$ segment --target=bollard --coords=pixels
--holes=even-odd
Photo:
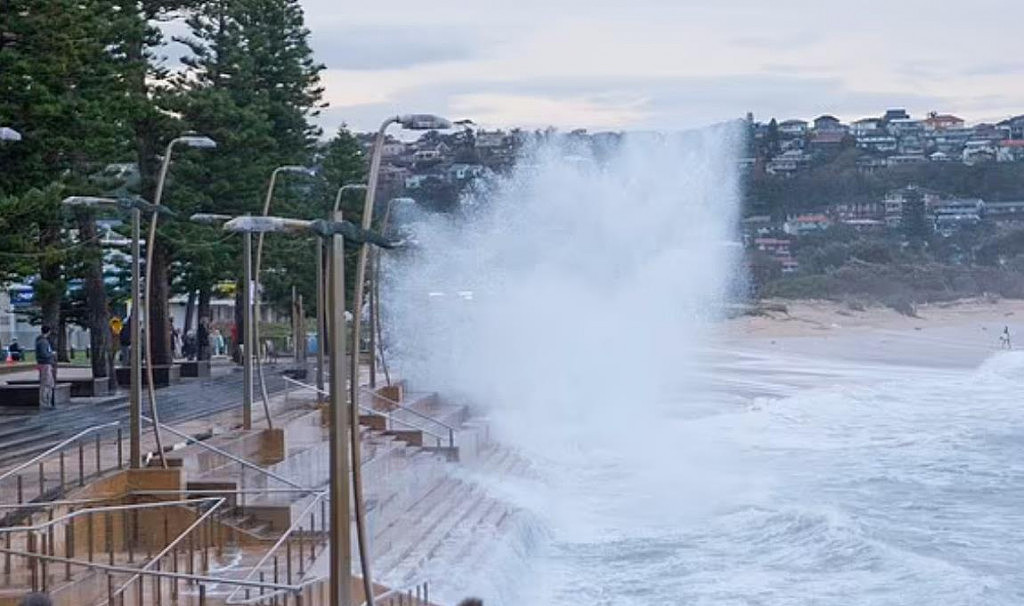
[[[117,438],[116,438],[118,469],[123,469],[123,453],[122,434],[122,430],[120,426],[117,429]]]
[[[66,480],[65,465],[65,457],[64,452],[62,449],[59,453],[59,469],[60,491],[63,492]]]
[[[96,471],[96,475],[98,478],[101,474],[101,439],[99,433],[97,433],[95,439],[95,451]]]
[[[20,504],[24,503],[23,492],[23,482],[22,477],[19,473],[16,477],[17,485],[17,503]]]
[[[45,494],[45,475],[43,463],[41,460],[38,467],[39,485],[39,489],[38,496],[41,497]]]

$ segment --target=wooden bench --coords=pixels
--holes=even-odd
[[[110,395],[108,378],[96,378],[92,377],[68,378],[59,377],[59,384],[70,384],[70,397],[74,398],[81,397],[92,397]],[[6,381],[10,385],[34,385],[38,390],[38,380],[23,379],[21,380],[12,380]]]
[[[30,408],[40,408],[38,381],[34,384],[10,384],[0,385],[0,406],[5,407]],[[71,394],[71,385],[67,383],[58,383],[54,389],[54,402],[58,406],[70,404]]]
[[[153,366],[154,387],[165,387],[180,382],[180,367],[176,364],[170,365]],[[119,366],[115,370],[118,385],[126,387],[131,385],[131,367]],[[145,366],[141,373],[143,386],[147,385],[148,377]]]

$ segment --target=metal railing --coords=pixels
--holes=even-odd
[[[187,440],[190,445],[195,445],[226,458],[243,466],[275,480],[297,489],[309,489],[304,486],[280,475],[270,471],[257,464],[248,461],[243,458],[206,443],[202,440],[198,440],[188,434],[181,432],[163,424],[158,424],[162,430]],[[143,414],[141,419],[152,424],[153,420]]]
[[[382,400],[397,409],[440,426],[447,431],[449,438],[449,446],[454,448],[454,434],[457,430],[457,428],[405,405],[380,394],[366,387],[359,388],[376,399]]]
[[[315,509],[319,504],[321,521],[320,536],[327,537],[327,514],[326,509],[329,499],[328,492],[320,492],[302,511],[276,542],[252,568],[243,580],[250,581],[258,574],[262,581],[265,573],[263,569],[273,556],[273,571],[279,570],[277,558],[274,554],[285,544],[288,580],[291,584],[292,560],[292,535],[299,536],[299,568],[298,573],[301,578],[305,573],[306,555],[302,533],[307,531],[304,526],[304,521],[309,514],[309,532],[315,533]],[[248,595],[242,600],[237,600],[236,595],[245,588],[239,584],[225,599],[225,604],[257,604],[269,599],[275,600],[282,592],[277,590],[266,595],[261,591],[259,596],[253,598]],[[308,541],[309,564],[315,561],[317,541]]]
[[[422,426],[394,416],[388,412],[382,411],[360,404],[359,408],[361,412],[370,415],[385,418],[388,430],[393,430],[396,423],[414,431],[418,431],[435,439],[436,446],[440,447],[442,442],[447,440],[449,449],[454,447],[454,428],[412,409],[398,405],[400,409],[412,412],[417,415],[444,427],[449,431],[447,437]],[[318,389],[315,385],[306,384],[288,377],[283,377],[285,381],[305,389],[311,390],[321,395],[330,395],[327,391]]]
[[[302,595],[312,597],[321,578],[298,581],[293,571],[297,568],[299,577],[324,549],[327,519],[323,492],[318,495],[243,579],[211,574],[211,550],[223,558],[230,529],[223,526],[226,496],[181,499],[143,503],[100,505],[93,499],[61,502],[72,509],[57,517],[51,507],[44,522],[0,529],[0,554],[3,558],[1,579],[8,588],[20,586],[35,591],[48,591],[73,580],[74,571],[88,571],[106,576],[106,596],[99,598],[102,588],[95,587],[96,596],[79,595],[77,603],[90,603],[90,598],[107,605],[130,603],[160,604],[165,597],[175,604],[189,592],[204,606],[208,590],[223,586],[234,588],[230,595],[232,599],[242,590],[246,599],[230,602],[237,604],[289,603],[292,596],[299,605]],[[178,493],[182,491],[146,491],[122,495],[117,499]],[[316,534],[316,505],[320,505],[320,534]],[[263,568],[273,559],[272,582]],[[134,564],[143,544],[147,554],[138,564]],[[281,559],[276,552],[284,545],[285,553]],[[93,506],[74,510],[73,506],[83,504]]]
[[[382,606],[429,606],[429,584],[426,582],[421,582],[412,586],[401,589],[391,589],[375,597],[375,603]],[[367,606],[368,602],[364,602],[361,606]]]
[[[125,464],[122,442],[121,422],[113,422],[88,427],[0,475],[0,502],[21,504],[44,500],[48,497],[60,497],[68,487],[84,487],[86,478],[97,477],[106,472],[123,469]],[[104,438],[102,434],[116,427],[114,441],[117,455],[104,457]],[[88,449],[92,451],[87,454],[87,442],[91,442]]]

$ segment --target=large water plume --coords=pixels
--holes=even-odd
[[[665,418],[684,413],[676,396],[697,381],[691,367],[709,324],[721,316],[723,303],[736,276],[733,240],[738,208],[737,155],[740,129],[730,125],[684,134],[631,134],[604,146],[573,144],[570,139],[553,138],[527,148],[511,173],[464,198],[458,217],[420,215],[407,225],[417,244],[416,250],[389,265],[385,294],[389,353],[400,373],[418,388],[464,398],[490,415],[496,435],[528,453],[567,486],[580,490],[532,495],[552,526],[567,534],[607,534],[616,507],[644,509],[648,519],[664,522],[664,511],[682,512],[681,484],[690,492],[710,490],[707,462],[697,455],[699,435],[683,440],[666,426]],[[593,502],[590,510],[603,521],[589,520],[581,502],[595,476],[640,500]]]
[[[601,150],[556,139],[527,148],[512,173],[464,200],[459,218],[427,217],[411,226],[420,248],[391,269],[389,284],[389,347],[403,375],[419,386],[470,396],[473,402],[533,422],[533,413],[579,412],[581,403],[592,413],[630,401],[654,401],[658,392],[673,383],[706,322],[717,316],[734,271],[729,247],[738,208],[736,128],[721,127],[679,135],[629,135]]]

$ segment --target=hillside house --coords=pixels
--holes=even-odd
[[[819,133],[832,132],[844,132],[848,129],[835,117],[830,115],[822,115],[814,120],[814,130]]]
[[[783,135],[790,136],[802,136],[808,132],[808,122],[797,119],[791,119],[778,123],[778,132]]]
[[[965,123],[963,119],[949,114],[939,114],[936,112],[931,112],[926,119],[922,121],[923,126],[926,131],[941,131],[953,128],[962,128]]]
[[[801,236],[825,230],[832,225],[832,221],[824,214],[810,214],[792,217],[787,219],[783,226],[783,231],[788,234],[792,235]]]
[[[882,130],[882,121],[878,118],[865,118],[852,122],[849,129],[850,134],[857,137],[874,133]]]

